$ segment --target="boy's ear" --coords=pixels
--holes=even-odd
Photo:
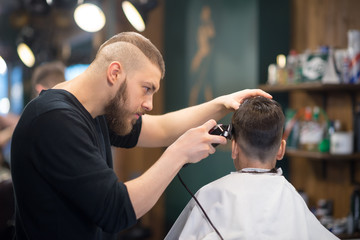
[[[283,157],[285,153],[286,146],[286,142],[283,138],[281,141],[281,142],[278,152],[276,156],[277,161],[278,160],[281,160]]]
[[[232,159],[236,159],[237,155],[238,157],[239,152],[239,148],[234,139],[231,140],[232,144]]]

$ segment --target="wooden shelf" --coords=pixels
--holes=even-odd
[[[323,84],[320,82],[310,82],[306,83],[293,84],[279,85],[274,85],[264,84],[259,86],[259,88],[267,92],[286,92],[299,90],[314,91],[359,91],[360,89],[360,84]]]
[[[360,163],[360,153],[349,154],[343,155],[338,155],[327,153],[315,152],[303,150],[293,149],[288,148],[286,151],[286,155],[290,157],[299,157],[306,158],[310,160],[321,162],[323,166],[322,170],[322,174],[323,179],[326,179],[327,175],[326,166],[328,162],[334,162],[332,163],[338,162],[336,163],[345,162],[351,164],[350,171],[350,182],[354,184],[358,184],[360,183],[356,181],[355,176],[355,165],[358,160]]]
[[[360,161],[360,153],[349,154],[343,155],[336,155],[327,153],[315,152],[293,149],[287,149],[286,151],[286,155],[290,157],[302,157],[311,159],[316,160],[336,161],[345,161],[343,160],[352,161],[356,160]]]

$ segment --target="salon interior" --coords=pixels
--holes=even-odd
[[[0,114],[4,116],[11,114],[19,115],[31,98],[31,76],[36,66],[49,61],[61,61],[66,65],[65,74],[66,81],[72,79],[89,65],[102,42],[117,33],[125,31],[136,31],[150,39],[163,55],[166,63],[166,75],[162,81],[160,91],[155,95],[152,114],[160,114],[201,103],[234,91],[252,88],[260,88],[271,94],[282,106],[286,119],[284,137],[287,141],[287,149],[284,159],[278,162],[286,178],[303,197],[309,208],[324,225],[341,239],[360,239],[360,78],[355,74],[360,73],[360,0],[146,0],[142,1],[108,0],[0,0]],[[119,239],[135,239],[154,240],[163,239],[191,197],[178,178],[174,178],[156,205],[131,228],[119,234]],[[195,192],[204,185],[234,170],[231,154],[231,144],[218,147],[216,152],[205,160],[181,170],[182,177],[188,188]],[[9,142],[3,141],[1,133],[7,126],[1,124],[0,139],[1,143],[0,194],[0,239],[8,240],[14,228],[14,202],[11,184]],[[127,181],[140,175],[160,157],[165,148],[113,149],[114,169],[120,181]],[[231,119],[227,116],[219,122],[227,125]]]

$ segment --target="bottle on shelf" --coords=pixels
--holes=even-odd
[[[297,149],[298,147],[299,135],[300,129],[300,125],[298,119],[298,113],[296,110],[292,109],[286,109],[285,114],[286,120],[283,138],[287,141],[287,148]]]
[[[336,69],[334,55],[334,50],[331,48],[329,48],[328,53],[328,57],[327,62],[326,69],[322,78],[322,83],[327,84],[338,84],[342,81],[341,80]]]
[[[358,30],[349,30],[348,33],[348,49],[350,60],[349,68],[350,72],[350,83],[360,83],[360,31]]]
[[[286,56],[282,54],[279,54],[277,57],[277,65],[276,63],[277,69],[276,68],[277,78],[277,84],[284,85],[288,83],[288,75],[286,67]]]
[[[297,54],[295,50],[291,50],[287,58],[286,66],[288,79],[287,82],[290,84],[299,83],[301,80],[301,68],[299,59],[299,55]]]
[[[304,118],[300,125],[300,132],[299,141],[300,147],[302,150],[313,151],[318,151],[320,142],[322,141],[324,133],[324,124],[322,124],[319,120],[320,107],[314,106],[313,111],[311,107],[306,107],[305,110],[304,114]]]
[[[344,131],[341,127],[341,123],[339,120],[335,120],[334,123],[334,131],[331,136],[330,141],[330,153],[333,154],[339,154],[344,155],[353,153],[354,145],[353,131]]]

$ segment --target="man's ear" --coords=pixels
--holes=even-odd
[[[239,153],[239,148],[234,139],[230,140],[232,141],[232,159],[236,159]]]
[[[277,161],[278,160],[281,160],[283,157],[285,153],[286,146],[286,142],[283,138],[281,141],[281,142],[278,152],[276,156]]]
[[[46,89],[43,85],[39,84],[36,84],[35,87],[35,89],[38,95],[39,95],[41,91]]]
[[[122,79],[125,73],[124,74],[124,70],[120,62],[115,61],[111,63],[110,64],[107,70],[107,77],[109,84],[114,85],[118,79]]]

